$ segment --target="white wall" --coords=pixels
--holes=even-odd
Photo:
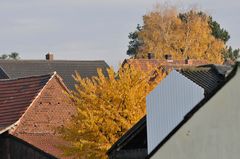
[[[147,128],[148,150],[148,154],[172,131],[183,119],[186,114],[200,101],[204,98],[204,89],[199,86],[181,74],[174,70],[147,96]]]
[[[176,132],[155,154],[152,158],[155,159],[240,159],[240,92],[240,71],[238,68],[237,74],[219,91],[198,111],[194,115],[191,119]]]

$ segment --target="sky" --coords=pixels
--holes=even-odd
[[[0,0],[0,54],[8,54],[12,52],[18,52],[22,59],[44,59],[46,53],[51,52],[54,54],[54,59],[59,60],[105,60],[111,66],[117,67],[127,57],[126,52],[129,40],[127,35],[136,29],[137,24],[142,24],[142,16],[153,9],[153,6],[157,3],[163,3],[167,1],[147,0]],[[228,44],[235,48],[239,48],[240,36],[240,1],[236,0],[173,0],[167,3],[176,5],[182,8],[196,7],[208,13],[224,28],[228,31],[231,36]]]

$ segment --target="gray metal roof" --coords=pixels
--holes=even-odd
[[[5,71],[0,67],[0,79],[8,79],[9,78]]]
[[[179,70],[180,73],[195,83],[201,87],[205,90],[205,94],[211,93],[215,88],[225,80],[225,76],[232,70],[232,67],[220,65],[208,65],[206,66],[196,67],[192,68],[188,68]]]
[[[72,76],[77,71],[83,77],[88,77],[97,76],[97,68],[98,68],[102,69],[104,74],[107,75],[106,68],[110,67],[105,63],[107,62],[103,61],[76,61],[54,60],[51,61],[47,60],[0,60],[0,66],[6,72],[10,79],[11,78],[16,78],[29,76],[36,75],[40,75],[47,74],[51,73],[55,71],[62,77],[64,82],[69,89],[74,89],[75,82]]]

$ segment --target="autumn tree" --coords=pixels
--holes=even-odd
[[[176,7],[172,6],[165,6],[159,6],[155,9],[147,14],[143,16],[143,26],[138,26],[137,30],[129,35],[130,40],[129,47],[127,54],[133,57],[138,58],[147,58],[147,53],[150,52],[154,53],[156,58],[163,59],[165,54],[170,54],[176,59],[181,59],[190,58],[203,60],[207,60],[213,63],[222,63],[224,58],[224,54],[227,49],[226,43],[230,37],[227,31],[221,28],[219,24],[206,14],[202,12],[192,9],[184,13],[180,13]]]
[[[115,75],[113,68],[108,69],[108,77],[104,76],[101,70],[98,70],[98,77],[86,78],[82,78],[78,73],[74,77],[77,83],[75,92],[74,90],[69,96],[74,102],[77,109],[77,113],[69,124],[60,130],[64,139],[72,143],[71,146],[65,147],[64,148],[66,155],[73,155],[77,158],[106,158],[106,152],[111,146],[118,139],[132,126],[145,115],[146,108],[145,103],[145,98],[147,94],[165,75],[160,69],[152,70],[148,72],[143,72],[129,65],[126,65],[117,72]]]

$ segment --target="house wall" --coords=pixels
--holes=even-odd
[[[71,102],[64,91],[65,91],[64,87],[61,85],[56,76],[50,80],[42,91],[40,95],[36,99],[21,119],[19,124],[17,128],[12,132],[9,133],[12,135],[23,140],[28,143],[42,150],[43,151],[53,155],[54,156],[61,157],[62,151],[56,146],[61,146],[58,144],[66,144],[59,136],[56,128],[61,127],[65,124],[68,123],[72,115],[76,112],[75,107],[71,106]]]
[[[204,89],[199,86],[181,74],[174,70],[147,96],[147,128],[148,150],[148,154],[169,134],[171,130],[175,128],[183,119],[186,114],[198,103],[204,98]]]
[[[186,123],[150,158],[157,159],[239,159],[240,153],[240,103],[240,83],[239,85],[240,77],[240,72],[239,67],[236,75],[220,90],[199,110],[195,113],[191,119]]]
[[[71,104],[70,100],[64,92],[65,91],[62,86],[58,81],[58,80],[55,76],[46,86],[43,90],[40,95],[34,102],[31,107],[27,111],[21,120],[19,125],[17,129],[14,131],[14,136],[26,133],[33,134],[43,133],[45,134],[47,133],[54,134],[56,133],[55,128],[59,126],[61,126],[68,122],[75,111]]]

